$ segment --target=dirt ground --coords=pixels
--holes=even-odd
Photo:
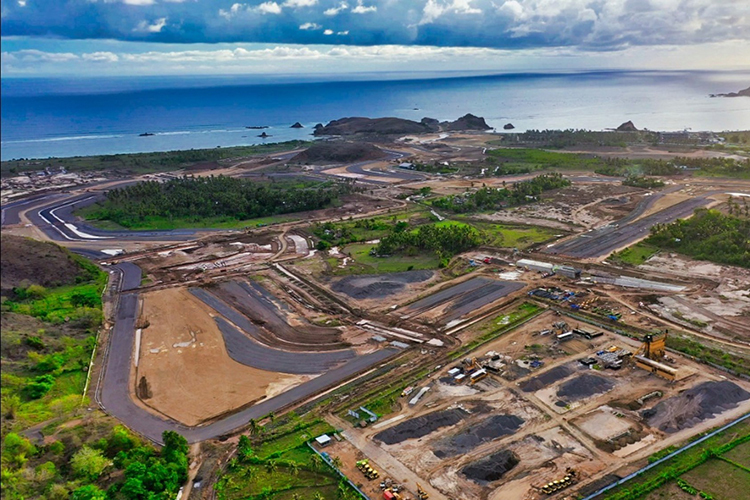
[[[254,369],[235,362],[227,354],[220,332],[211,316],[211,310],[183,288],[172,288],[143,294],[143,320],[148,321],[148,327],[143,329],[137,375],[139,383],[144,376],[151,397],[143,398],[147,405],[187,425],[193,426],[226,412],[260,399],[270,397],[304,381],[306,377],[286,375]]]

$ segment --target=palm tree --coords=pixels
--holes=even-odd
[[[268,471],[268,472],[272,473],[276,471],[278,467],[278,464],[276,460],[270,460],[266,463],[266,467]]]
[[[334,468],[339,469],[341,469],[342,465],[342,461],[338,456],[334,456],[331,461],[332,464]]]
[[[320,456],[316,454],[313,454],[310,460],[314,470],[317,471],[319,470],[322,463],[322,460]]]
[[[313,496],[313,500],[325,500],[324,496],[319,492],[316,492]]]
[[[291,473],[296,477],[299,473],[300,469],[299,465],[295,462],[291,462],[288,466],[290,470]]]
[[[291,499],[294,500],[301,500],[301,498],[300,494],[296,493],[293,493]]]

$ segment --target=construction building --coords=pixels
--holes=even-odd
[[[636,366],[642,369],[649,371],[670,381],[675,381],[677,374],[677,370],[660,362],[663,359],[666,352],[666,341],[668,333],[666,330],[663,334],[649,334],[644,337],[643,343],[634,357]]]

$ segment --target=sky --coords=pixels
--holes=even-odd
[[[1,0],[0,9],[1,77],[247,74],[341,74],[365,72],[477,71],[498,72],[612,69],[683,70],[721,70],[750,69],[750,0],[246,0]]]

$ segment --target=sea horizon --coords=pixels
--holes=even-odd
[[[587,71],[489,73],[475,72],[428,72],[409,75],[415,78],[367,79],[368,72],[326,80],[323,75],[229,75],[178,77],[14,78],[2,79],[2,159],[83,156],[237,146],[311,138],[312,126],[347,116],[394,116],[418,121],[425,116],[449,121],[469,113],[484,117],[490,126],[499,129],[511,122],[517,131],[532,129],[571,129],[606,130],[632,120],[638,128],[667,131],[686,130],[708,130],[717,131],[750,129],[750,98],[709,98],[712,93],[734,92],[748,86],[750,71],[673,71],[593,70]],[[246,127],[263,127],[269,138],[256,137],[261,131]],[[289,128],[299,121],[305,128]]]

